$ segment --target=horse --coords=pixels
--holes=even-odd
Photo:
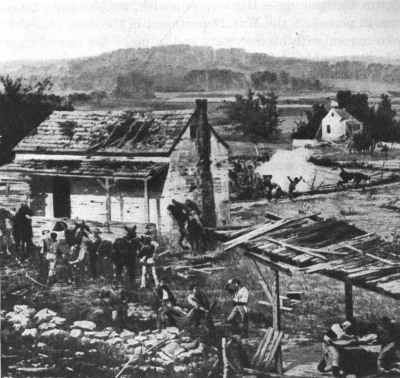
[[[33,211],[24,203],[19,209],[16,214],[13,218],[13,222],[12,233],[15,243],[17,257],[19,254],[19,249],[20,243],[22,248],[22,252],[21,259],[23,254],[29,254],[29,247],[32,243],[33,234],[32,225],[32,220],[26,216],[33,216]]]
[[[137,254],[141,247],[140,241],[136,233],[136,225],[130,228],[125,225],[124,224],[124,228],[127,233],[124,237],[116,239],[112,245],[112,249],[110,257],[115,269],[116,278],[121,280],[124,267],[126,270],[130,283],[135,279],[136,263]]]
[[[340,174],[341,180],[338,181],[337,187],[338,189],[340,185],[344,190],[344,183],[348,183],[354,180],[353,185],[353,189],[358,188],[359,184],[363,181],[369,181],[372,177],[359,172],[348,172],[343,169],[340,165],[336,166],[338,167],[332,168],[332,170],[337,170],[339,167],[341,171]]]
[[[185,204],[173,200],[173,204],[168,205],[167,208],[169,214],[178,224],[180,235],[178,245],[185,251],[189,250],[189,247],[183,245],[183,240],[186,238],[190,245],[192,250],[192,255],[195,255],[196,252],[201,252],[201,244],[203,236],[203,229],[198,223],[190,214],[189,210]]]

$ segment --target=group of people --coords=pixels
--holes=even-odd
[[[64,275],[67,284],[72,284],[77,276],[90,276],[94,279],[98,276],[99,270],[103,273],[110,269],[112,265],[111,261],[105,260],[101,255],[100,251],[103,240],[99,228],[94,228],[90,236],[90,240],[86,237],[82,239],[81,243],[70,248],[64,239],[60,239],[57,232],[44,231],[41,241],[41,249],[40,253],[41,259],[47,273],[47,284],[53,284],[57,279],[58,275]],[[151,275],[156,285],[158,282],[156,267],[157,254],[159,245],[149,234],[141,238],[140,248],[138,254],[138,260],[141,267],[142,274],[141,279],[141,288],[145,288]]]
[[[334,377],[338,377],[346,373],[353,373],[360,369],[368,369],[372,372],[387,373],[398,373],[400,376],[400,325],[387,317],[383,317],[378,322],[368,323],[362,323],[354,320],[332,325],[323,338],[322,346],[324,355],[317,368],[320,372],[324,373],[330,371]],[[348,372],[349,367],[354,371]],[[380,349],[375,347],[380,344]]]
[[[230,182],[230,190],[232,199],[237,200],[248,200],[253,199],[266,198],[270,201],[274,200],[278,201],[285,193],[279,184],[272,182],[272,175],[261,175],[255,171],[254,164],[246,164],[237,160],[232,163],[233,164],[232,168],[229,172]],[[298,184],[303,180],[302,176],[292,178],[287,175],[289,182],[288,197],[293,200],[294,196],[294,193]]]
[[[93,278],[97,277],[98,250],[102,240],[100,236],[101,232],[98,228],[94,228],[92,236],[92,240],[84,239],[79,246],[70,248],[64,239],[60,239],[57,232],[43,231],[41,241],[41,249],[40,254],[41,260],[47,271],[47,283],[51,284],[56,281],[57,273],[61,271],[66,275],[66,282],[70,284],[74,282],[74,277],[78,274],[86,274],[90,271]]]
[[[217,301],[210,301],[197,283],[189,284],[187,301],[191,308],[189,312],[186,311],[178,305],[176,298],[167,284],[166,279],[163,277],[153,291],[161,301],[161,305],[158,310],[157,323],[158,330],[161,331],[168,321],[171,325],[180,326],[184,325],[197,329],[200,325],[201,321],[203,320],[211,335],[215,335],[215,326],[213,320],[213,311],[217,305]],[[233,304],[234,308],[228,317],[226,322],[232,325],[241,333],[243,337],[248,337],[249,327],[249,323],[248,319],[249,311],[248,304],[249,292],[238,279],[230,279],[223,288],[233,294]]]

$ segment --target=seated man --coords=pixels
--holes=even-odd
[[[190,295],[189,293],[188,300],[189,304],[193,307],[187,316],[189,319],[189,325],[193,325],[196,329],[199,327],[201,319],[204,319],[207,326],[210,332],[215,332],[215,328],[212,317],[211,313],[217,303],[215,301],[211,304],[204,293],[200,290],[197,284],[191,284],[189,287]]]
[[[177,302],[175,297],[170,288],[166,284],[166,279],[161,277],[159,284],[153,288],[153,292],[161,299],[162,303],[161,307],[158,309],[157,318],[157,327],[160,332],[165,325],[167,318],[172,326],[177,326],[176,322],[175,317],[179,317],[186,316],[186,313],[179,307],[177,307]]]
[[[358,338],[350,334],[352,323],[347,321],[341,324],[334,324],[328,331],[324,336],[323,340],[322,347],[324,351],[324,358],[320,362],[317,368],[320,372],[325,372],[325,368],[328,366],[332,366],[332,374],[337,378],[340,374],[340,353],[335,343],[335,342],[343,340],[349,341],[349,345],[354,344],[352,345],[357,345]]]

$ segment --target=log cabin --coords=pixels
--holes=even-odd
[[[36,215],[40,216],[98,221],[108,224],[112,222],[137,223],[156,223],[158,233],[168,235],[174,228],[173,220],[168,216],[167,207],[173,198],[178,201],[194,200],[202,210],[205,224],[209,227],[226,226],[229,222],[229,175],[228,146],[218,135],[208,122],[207,113],[207,100],[196,100],[196,107],[192,110],[175,110],[143,112],[131,111],[55,111],[14,148],[15,158],[13,162],[0,168],[0,175],[9,172],[18,172],[31,177],[31,205]]]

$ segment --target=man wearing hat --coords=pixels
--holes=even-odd
[[[198,284],[192,283],[188,288],[190,293],[188,299],[189,304],[193,307],[187,316],[189,320],[189,325],[192,325],[198,329],[201,319],[205,320],[206,325],[210,332],[215,332],[215,328],[211,314],[216,304],[216,301],[210,304],[210,303],[206,296],[199,288]]]
[[[338,377],[340,376],[340,354],[339,349],[335,346],[335,342],[340,341],[346,341],[357,343],[358,338],[351,334],[352,323],[350,321],[346,321],[341,324],[336,324],[332,325],[328,332],[324,336],[323,340],[322,347],[324,351],[324,356],[317,367],[320,372],[325,372],[325,368],[328,366],[331,366],[333,376]]]
[[[42,240],[43,243],[41,252],[43,256],[47,266],[48,270],[48,279],[47,283],[50,284],[54,282],[55,278],[55,267],[57,255],[58,247],[59,249],[60,243],[57,239],[57,232],[51,232],[50,235],[44,236]]]
[[[237,330],[239,327],[239,323],[237,322],[237,318],[240,318],[242,325],[242,337],[248,337],[249,329],[249,322],[248,317],[249,309],[247,305],[248,303],[249,293],[246,287],[244,287],[239,279],[231,279],[225,284],[224,289],[234,295],[233,302],[234,308],[231,313],[227,318],[227,322],[233,324]]]
[[[150,273],[152,273],[154,280],[155,286],[159,286],[159,281],[157,275],[155,263],[155,260],[157,260],[157,247],[158,243],[152,241],[152,236],[147,235],[142,238],[143,242],[143,246],[139,252],[139,261],[142,266],[142,274],[140,290],[146,288],[147,284],[147,278]]]
[[[90,248],[89,252],[89,256],[91,269],[92,277],[95,278],[97,277],[97,260],[99,248],[102,242],[100,235],[102,232],[98,229],[100,228],[94,228],[92,231],[93,236],[92,241],[92,248]]]

